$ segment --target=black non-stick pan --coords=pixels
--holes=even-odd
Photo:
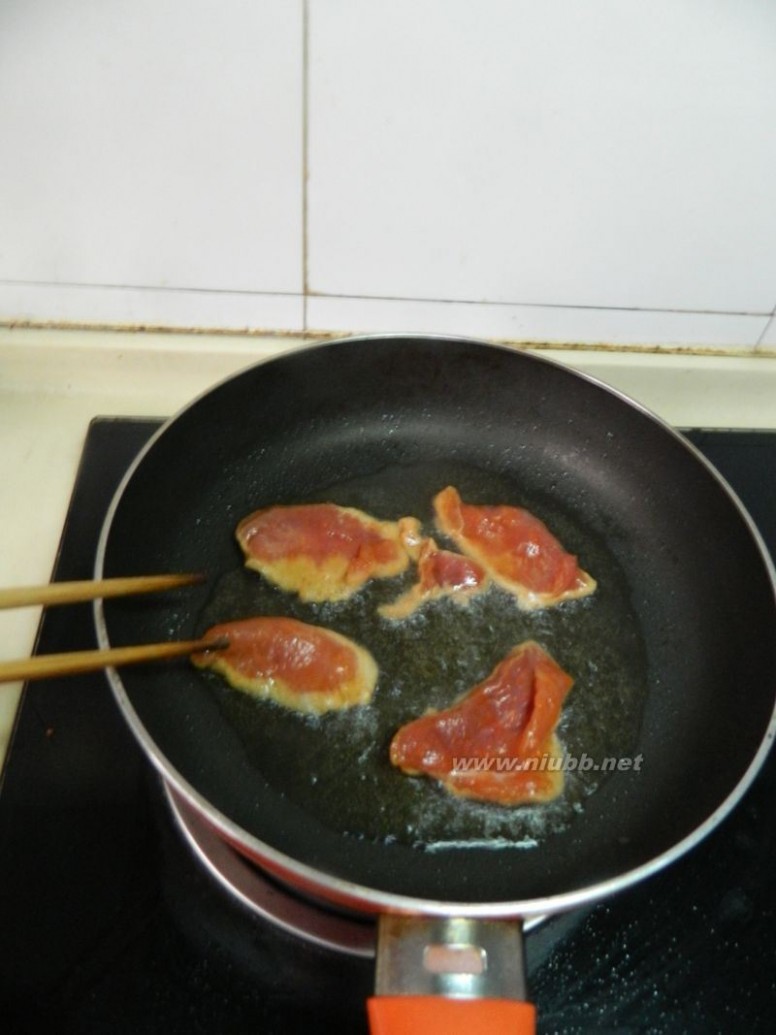
[[[531,354],[466,340],[416,337],[375,337],[340,341],[292,352],[244,371],[207,392],[160,429],[126,475],[105,521],[96,564],[96,576],[202,570],[206,583],[162,598],[98,602],[95,616],[101,646],[194,637],[216,622],[258,614],[289,614],[345,632],[372,650],[381,671],[371,705],[313,720],[248,697],[185,661],[109,673],[120,708],[162,776],[235,846],[292,884],[330,902],[372,912],[496,918],[519,917],[567,908],[619,890],[668,864],[699,841],[733,807],[753,778],[773,738],[776,691],[776,605],[773,568],[752,523],[721,478],[685,440],[636,404],[595,381]],[[432,497],[450,483],[470,502],[519,504],[542,518],[599,584],[594,596],[543,611],[522,613],[497,589],[466,607],[435,601],[406,623],[390,623],[376,615],[379,604],[397,596],[412,575],[373,584],[344,604],[304,605],[245,568],[233,529],[248,512],[277,503],[332,500],[389,520],[412,514],[432,533]],[[577,761],[560,802],[506,809],[453,799],[428,780],[407,777],[391,767],[386,748],[397,726],[430,707],[443,707],[482,679],[509,649],[525,639],[537,639],[576,680],[558,729],[565,751]]]

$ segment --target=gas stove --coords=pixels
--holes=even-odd
[[[367,1031],[364,1001],[373,988],[375,927],[369,919],[331,914],[315,904],[296,899],[213,837],[159,779],[133,740],[101,674],[26,686],[0,788],[0,1004],[3,1032],[223,1032]],[[538,923],[527,934],[526,958],[531,995],[538,1007],[538,1032],[725,1032],[731,1029],[770,1032],[776,1000],[776,757],[771,757],[737,809],[700,846],[664,872],[591,909]],[[120,476],[158,424],[149,420],[98,418],[90,425],[53,576],[59,580],[90,578],[102,518]],[[746,504],[772,553],[776,554],[776,432],[689,431],[685,433],[719,469]],[[45,613],[35,649],[42,653],[95,647],[90,606],[79,605]]]

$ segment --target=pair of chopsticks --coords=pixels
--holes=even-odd
[[[224,648],[228,645],[227,641],[206,639],[166,642],[144,645],[43,655],[16,661],[0,662],[0,683],[48,678],[96,671],[109,666],[116,666],[181,657],[189,654]],[[203,581],[203,575],[170,575],[115,578],[102,580],[53,583],[38,586],[0,589],[0,609],[37,605],[47,606],[83,602],[98,599],[164,591],[197,584]]]

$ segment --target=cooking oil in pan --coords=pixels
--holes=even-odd
[[[645,654],[625,574],[603,541],[562,508],[545,500],[536,512],[599,583],[593,596],[540,611],[521,612],[511,595],[494,587],[462,606],[447,598],[430,602],[405,621],[390,621],[379,617],[378,606],[394,599],[414,581],[414,569],[395,579],[372,582],[350,600],[332,604],[304,604],[239,564],[220,578],[199,621],[199,632],[216,623],[258,615],[287,615],[336,630],[368,648],[377,661],[381,676],[370,704],[312,718],[228,688],[219,677],[203,672],[256,768],[268,782],[327,827],[352,836],[377,841],[397,841],[429,850],[456,845],[529,848],[574,822],[584,810],[584,801],[608,775],[600,770],[604,761],[634,754],[646,688]],[[509,808],[456,798],[430,778],[406,776],[389,763],[389,744],[397,728],[428,710],[446,708],[486,677],[510,650],[528,638],[539,642],[574,680],[557,731],[565,753],[565,786],[561,797],[550,803]],[[428,464],[382,471],[372,477],[324,488],[313,499],[354,506],[387,520],[413,514],[423,521],[425,534],[436,535],[431,518],[431,499],[446,484],[456,484],[465,499],[534,507],[502,478],[461,465],[447,465],[445,471]],[[583,756],[593,761],[590,767],[578,765]]]

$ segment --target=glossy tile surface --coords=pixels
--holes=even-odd
[[[698,5],[659,0],[649,5],[609,0],[586,4],[445,0],[372,4],[310,0],[309,286],[318,293],[462,301],[770,314],[776,283],[776,211],[772,171],[776,163],[776,46],[776,8],[765,3]]]
[[[34,4],[6,5],[0,17],[0,135],[9,147],[0,166],[0,196],[3,200],[0,280],[49,284],[273,293],[302,291],[302,0],[265,0],[252,6],[238,1],[157,4],[147,0],[117,5],[78,0],[68,5]]]
[[[330,296],[315,296],[307,301],[307,327],[312,330],[378,332],[408,332],[487,337],[519,342],[658,347],[666,348],[685,347],[738,351],[752,349],[766,326],[768,317],[738,314],[541,306],[529,306],[492,303],[468,303]]]
[[[117,4],[78,0],[60,6],[36,0],[0,7],[0,322],[208,330],[459,333],[526,341],[738,351],[776,348],[776,190],[776,6],[768,0],[640,4],[633,0],[530,3],[526,0],[368,0],[239,0]]]

